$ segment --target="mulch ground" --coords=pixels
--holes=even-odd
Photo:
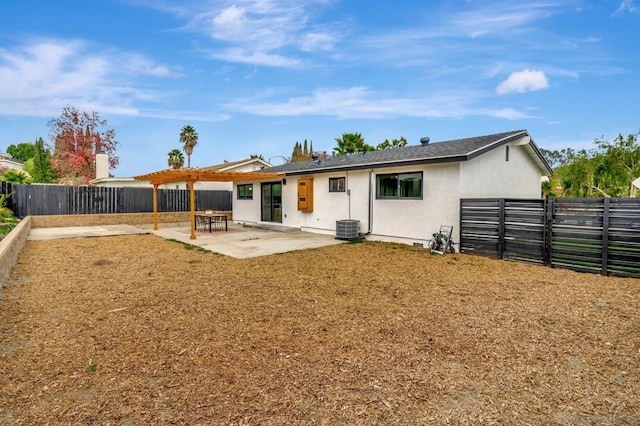
[[[294,424],[405,424],[479,423],[548,424],[640,424],[640,280],[599,276],[460,254],[441,256],[411,246],[367,242],[240,260],[200,251],[150,235],[28,242],[0,298],[0,424],[228,424],[245,425]]]

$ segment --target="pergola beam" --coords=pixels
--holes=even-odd
[[[195,230],[195,183],[199,181],[210,182],[237,182],[259,180],[279,179],[284,177],[285,173],[253,172],[221,172],[191,168],[189,169],[170,169],[133,177],[135,180],[148,181],[153,185],[153,202],[154,222],[153,229],[158,231],[158,204],[157,193],[159,185],[178,182],[186,182],[190,193],[190,239],[196,239]]]
[[[221,172],[196,169],[170,169],[133,177],[137,180],[145,180],[158,185],[177,182],[184,182],[191,181],[196,182],[200,181],[219,182],[231,182],[255,180],[275,179],[284,177],[284,173],[254,172]]]

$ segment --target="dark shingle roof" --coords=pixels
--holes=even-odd
[[[426,145],[408,146],[390,149],[325,158],[317,161],[294,162],[268,168],[268,172],[284,172],[288,174],[304,174],[324,171],[361,169],[376,166],[387,166],[450,162],[455,161],[466,161],[492,149],[524,136],[528,136],[526,129],[489,135],[432,143]],[[532,140],[530,152],[541,168],[551,173],[551,169],[542,156]]]

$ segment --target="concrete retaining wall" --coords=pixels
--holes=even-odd
[[[123,224],[134,225],[153,224],[153,213],[130,213],[128,214],[98,214],[76,215],[54,215],[32,216],[32,228],[39,228],[62,227],[83,226],[116,225]],[[158,217],[158,223],[166,223],[189,222],[189,212],[159,212]],[[225,212],[229,218],[231,221],[231,212]]]
[[[9,277],[11,270],[17,261],[19,255],[26,241],[32,225],[31,221],[31,217],[26,217],[6,236],[0,241],[0,287],[1,289]]]

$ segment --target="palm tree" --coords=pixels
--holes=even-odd
[[[180,150],[178,149],[172,149],[168,154],[168,165],[174,169],[180,169],[184,164],[184,156]]]
[[[193,151],[193,148],[197,145],[198,141],[198,135],[194,128],[189,125],[185,125],[182,129],[180,135],[180,142],[184,144],[183,150],[187,154],[188,162],[188,168],[190,168],[190,157]]]
[[[374,151],[375,147],[368,145],[360,133],[343,133],[341,138],[335,138],[337,145],[334,149],[339,157],[346,154],[353,153],[369,151]]]
[[[23,170],[10,169],[0,176],[0,180],[16,184],[28,184],[32,182],[32,178],[30,174]]]

